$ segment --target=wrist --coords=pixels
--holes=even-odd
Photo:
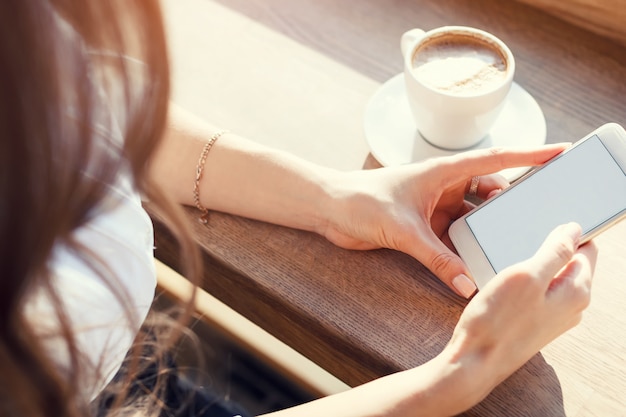
[[[318,185],[318,192],[314,201],[313,200],[311,206],[313,209],[313,229],[312,231],[322,236],[326,236],[328,230],[334,226],[334,217],[338,210],[342,210],[339,206],[340,202],[338,187],[342,173],[332,169],[326,168],[318,171],[317,183]]]
[[[441,353],[427,364],[433,368],[431,374],[436,376],[431,385],[429,396],[432,400],[432,413],[427,415],[455,415],[463,412],[473,407],[485,398],[497,384],[494,372],[494,365],[498,365],[492,360],[493,356],[489,353],[466,348],[451,342],[444,349]]]
[[[456,398],[457,413],[467,410],[480,402],[509,374],[501,369],[502,362],[500,350],[496,340],[492,344],[476,343],[476,338],[459,335],[456,330],[451,340],[437,358],[443,363],[443,367],[451,369],[449,382],[445,387],[450,398]]]

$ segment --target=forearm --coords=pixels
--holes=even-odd
[[[337,417],[412,417],[427,416],[431,417],[455,415],[469,408],[481,400],[488,391],[489,385],[484,383],[485,379],[480,379],[480,369],[485,370],[478,362],[482,358],[455,357],[451,351],[446,350],[432,360],[416,368],[386,376],[350,390],[288,409],[269,414],[264,417],[295,417],[331,415]],[[476,363],[467,364],[468,360]]]
[[[226,133],[219,138],[208,153],[199,185],[200,203],[207,208],[310,231],[319,231],[324,220],[320,214],[328,199],[328,184],[335,171],[310,163],[285,152],[269,149],[231,133]],[[177,201],[183,204],[194,205],[193,192],[197,164],[205,144],[218,130],[173,105],[164,139],[152,162],[151,169],[152,177]]]

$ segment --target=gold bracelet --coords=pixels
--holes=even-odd
[[[200,182],[208,154],[217,139],[228,131],[224,130],[213,134],[204,146],[196,168],[196,173],[193,191],[194,201],[196,207],[201,213],[199,221],[204,224],[208,224],[208,218],[209,210],[200,203]]]

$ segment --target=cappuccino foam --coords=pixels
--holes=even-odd
[[[457,95],[471,95],[490,90],[501,84],[506,77],[506,61],[495,45],[490,44],[474,37],[460,34],[451,34],[430,40],[418,48],[414,54],[412,70],[416,78],[433,89]]]

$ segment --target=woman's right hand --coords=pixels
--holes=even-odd
[[[589,303],[591,282],[598,251],[592,242],[579,247],[581,231],[577,224],[566,224],[554,230],[534,256],[501,272],[472,299],[461,316],[450,341],[443,351],[433,359],[415,368],[388,375],[344,392],[271,414],[272,417],[295,417],[314,415],[331,415],[344,417],[384,415],[389,416],[444,416],[457,415],[478,403],[498,384],[520,367],[549,342],[579,322],[582,312]]]
[[[533,257],[504,270],[479,292],[466,307],[444,352],[448,359],[466,368],[468,379],[458,391],[470,394],[461,408],[468,408],[481,400],[497,385],[520,367],[549,342],[580,322],[583,310],[589,305],[592,279],[597,256],[597,249],[592,241],[579,247],[581,229],[576,223],[570,223],[556,228]],[[477,391],[468,393],[473,385]],[[484,380],[484,385],[476,383]]]

